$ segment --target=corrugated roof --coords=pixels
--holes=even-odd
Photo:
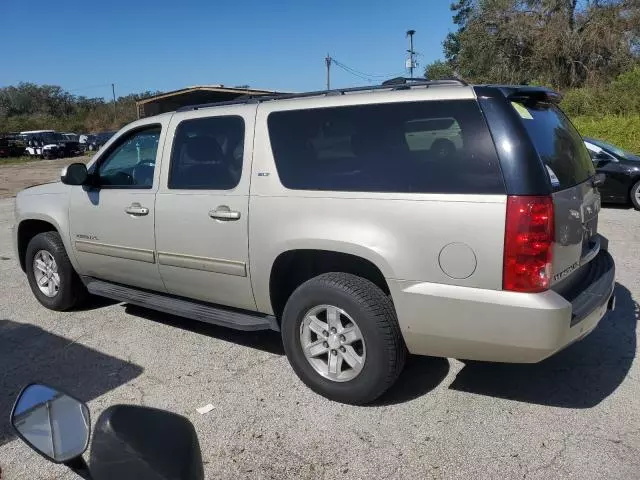
[[[254,89],[248,88],[228,87],[224,87],[224,85],[219,84],[217,85],[198,85],[160,94],[140,100],[135,103],[138,105],[142,105],[159,99],[166,98],[196,91],[207,91],[223,93],[260,95],[265,94],[273,94],[278,92],[271,90]]]

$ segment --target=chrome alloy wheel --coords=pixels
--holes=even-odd
[[[321,375],[330,380],[338,382],[345,382],[354,379],[363,369],[366,357],[366,348],[361,331],[351,316],[343,310],[337,307],[329,305],[320,305],[313,308],[306,313],[300,326],[300,341],[305,357],[312,367]]]
[[[59,291],[60,285],[60,278],[57,265],[55,260],[51,253],[45,250],[40,250],[35,254],[33,262],[33,270],[35,279],[38,287],[43,294],[51,298],[56,296]]]

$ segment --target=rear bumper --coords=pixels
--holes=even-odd
[[[538,362],[582,338],[592,331],[613,304],[613,290],[615,282],[615,264],[609,253],[603,250],[590,263],[592,271],[573,296],[565,297],[551,290],[542,293],[530,294],[472,288],[449,285],[403,281],[389,281],[400,325],[408,350],[414,354],[477,360],[520,363]]]

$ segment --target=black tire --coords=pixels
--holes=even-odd
[[[446,159],[450,157],[456,153],[456,149],[455,144],[451,141],[447,139],[441,138],[437,138],[433,143],[430,149],[431,154],[435,157],[441,159]]]
[[[633,206],[636,210],[640,210],[640,181],[637,181],[632,187],[630,193],[630,199]]]
[[[33,237],[27,247],[25,259],[26,272],[30,287],[35,297],[42,305],[51,310],[62,311],[68,310],[84,301],[89,294],[71,264],[61,238],[57,232],[44,232]],[[42,292],[38,286],[34,271],[34,258],[41,249],[49,252],[57,264],[57,272],[60,278],[59,290],[53,297],[49,297]]]
[[[291,366],[302,381],[315,392],[332,400],[355,405],[370,403],[386,391],[396,380],[403,369],[406,357],[406,349],[399,327],[394,307],[389,297],[373,283],[363,278],[347,273],[332,272],[318,276],[304,283],[296,289],[288,300],[283,313],[281,329],[284,348]],[[324,377],[313,368],[305,356],[302,347],[300,337],[300,328],[306,312],[319,305],[331,305],[342,309],[351,316],[361,331],[366,347],[366,357],[363,368],[355,378],[344,382],[337,382]]]

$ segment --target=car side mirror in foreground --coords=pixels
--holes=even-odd
[[[28,445],[46,458],[56,463],[63,463],[83,454],[88,445],[90,432],[90,424],[89,411],[86,405],[74,398],[46,385],[32,384],[24,388],[18,397],[11,415],[11,423],[19,435]]]
[[[83,185],[87,181],[88,177],[88,172],[85,163],[72,163],[63,169],[61,175],[61,179],[62,183],[69,185]]]
[[[164,480],[204,480],[204,474],[200,446],[194,426],[188,419],[180,415],[158,409],[132,405],[115,405],[108,408],[101,414],[96,423],[91,447],[90,468],[94,480],[141,480],[145,479]]]
[[[43,456],[56,463],[63,463],[84,480],[204,480],[204,474],[200,448],[195,428],[187,418],[164,410],[132,405],[115,405],[106,409],[98,418],[93,435],[90,466],[86,463],[82,456],[88,446],[90,433],[90,420],[88,407],[78,400],[49,386],[38,384],[30,384],[19,394],[11,414],[11,424],[24,442]]]

